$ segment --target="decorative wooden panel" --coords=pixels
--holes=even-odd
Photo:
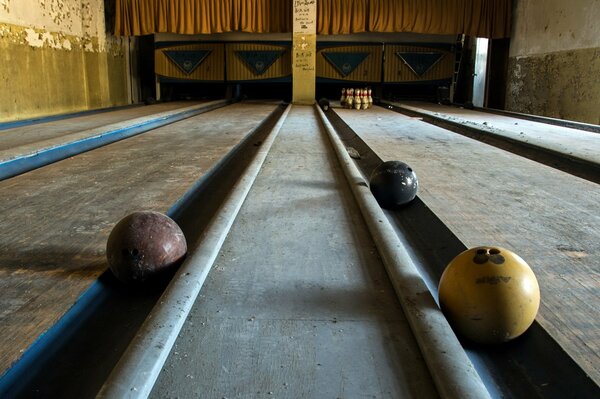
[[[240,43],[226,43],[227,81],[245,81],[275,79],[291,79],[291,53],[289,44]]]
[[[326,79],[331,79],[343,81],[381,82],[382,51],[384,45],[380,44],[372,45],[355,45],[323,47],[318,50],[316,63],[317,73],[317,78]]]
[[[454,53],[446,49],[440,48],[409,45],[394,45],[385,45],[384,78],[384,83],[416,82],[449,79],[452,77],[455,58]]]
[[[225,81],[224,43],[194,43],[192,44],[183,44],[160,48],[155,50],[155,73],[158,75],[171,78],[199,81]]]

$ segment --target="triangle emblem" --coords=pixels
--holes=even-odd
[[[235,51],[236,54],[255,75],[261,75],[266,72],[271,65],[284,53],[284,50],[252,50],[250,51]]]
[[[205,59],[211,52],[211,50],[164,50],[163,53],[183,72],[188,75],[192,73]]]
[[[433,67],[436,63],[440,61],[444,54],[439,52],[396,52],[396,54],[419,78],[423,75]]]
[[[368,52],[347,53],[339,52],[322,52],[324,57],[338,72],[338,73],[344,77],[346,77],[351,73],[366,59],[369,54]]]

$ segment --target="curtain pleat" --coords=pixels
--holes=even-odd
[[[320,34],[344,34],[366,32],[367,28],[369,5],[369,0],[317,0],[317,32]]]
[[[509,37],[512,6],[511,0],[370,0],[369,5],[369,11],[368,31],[375,32],[409,32],[431,34],[465,34],[478,37],[500,38]],[[335,0],[320,0],[326,2]]]
[[[466,34],[473,37],[504,38],[510,35],[512,0],[317,0],[317,34],[344,34],[366,32],[409,32],[429,34]],[[293,0],[116,0],[115,35],[142,35],[160,32],[187,34],[204,34],[237,31],[255,33],[280,33],[291,32]]]

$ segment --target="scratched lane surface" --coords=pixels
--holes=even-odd
[[[401,160],[411,165],[418,175],[420,186],[418,195],[466,246],[495,245],[511,249],[523,257],[535,271],[541,287],[542,303],[537,320],[596,382],[600,384],[600,246],[600,186],[546,166],[412,118],[407,117],[380,107],[361,112],[336,108],[335,110],[354,131],[384,160]]]
[[[55,323],[73,304],[82,293],[106,268],[104,251],[106,239],[113,225],[122,217],[135,210],[149,209],[164,212],[201,176],[276,108],[276,104],[263,103],[233,105],[178,122],[65,160],[31,172],[0,182],[0,337],[0,370],[5,371],[37,337]]]
[[[46,122],[17,127],[0,131],[0,153],[4,153],[8,150],[12,148],[28,145],[42,141],[56,138],[73,133],[91,129],[106,125],[140,117],[147,116],[157,113],[188,107],[194,105],[200,104],[200,102],[187,102],[179,101],[127,108],[113,111],[103,112]]]
[[[546,148],[571,156],[580,158],[591,162],[600,163],[600,134],[586,131],[506,116],[444,105],[421,102],[409,102],[393,103],[393,104],[405,107],[453,122],[480,129],[484,132],[488,132],[504,136],[508,138]]]
[[[437,398],[437,393],[374,245],[326,135],[322,130],[312,107],[294,106],[287,119],[235,222],[154,388],[151,397],[254,398],[373,398]]]

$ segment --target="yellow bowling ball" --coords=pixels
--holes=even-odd
[[[439,285],[439,301],[442,310],[452,326],[457,333],[475,342],[488,344],[505,342],[517,337],[526,331],[534,321],[540,304],[540,292],[537,280],[532,270],[524,260],[513,252],[503,248],[482,246],[469,249],[461,253],[450,262],[442,275]]]

